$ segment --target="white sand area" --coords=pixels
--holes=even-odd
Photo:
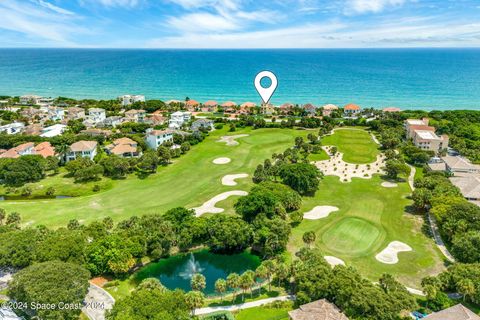
[[[227,164],[231,162],[231,159],[227,157],[219,157],[221,158],[217,158],[212,161],[215,164]]]
[[[331,267],[334,267],[338,265],[344,265],[345,267],[345,262],[343,260],[333,256],[324,256],[324,257],[328,264],[329,263]]]
[[[234,146],[239,144],[239,143],[236,139],[248,136],[248,134],[237,134],[239,135],[223,136],[216,142],[225,142],[227,146]]]
[[[393,188],[398,187],[398,184],[391,182],[382,182],[381,186],[387,188]]]
[[[195,212],[197,217],[202,215],[206,213],[220,213],[224,211],[224,209],[222,208],[218,208],[215,206],[217,202],[219,202],[227,199],[228,197],[233,196],[244,196],[248,195],[248,192],[240,190],[233,190],[235,191],[230,191],[222,193],[216,196],[205,202],[202,206],[194,208],[193,209]]]
[[[393,241],[382,251],[378,254],[377,253],[376,258],[379,262],[387,264],[397,264],[399,260],[398,257],[398,253],[401,252],[406,252],[414,250],[408,245],[402,242],[398,241]]]
[[[316,206],[311,210],[307,212],[304,213],[303,218],[309,220],[316,220],[328,217],[330,213],[334,212],[339,210],[339,208],[332,206]]]
[[[248,176],[249,175],[245,173],[241,173],[239,174],[233,174],[225,175],[222,179],[222,185],[229,186],[233,186],[237,185],[237,181],[236,183],[235,179],[247,178]]]
[[[324,146],[323,148],[331,158],[327,160],[313,162],[324,175],[331,175],[338,176],[341,182],[351,182],[352,178],[359,178],[368,179],[372,178],[373,174],[383,174],[385,173],[383,169],[385,165],[385,156],[382,154],[377,155],[377,158],[375,162],[368,164],[354,164],[348,163],[343,160],[343,153],[337,152],[334,156],[330,152],[331,146]]]

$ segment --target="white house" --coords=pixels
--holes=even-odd
[[[107,117],[103,122],[103,126],[108,127],[115,127],[123,122],[123,118],[119,116],[109,116],[111,117]]]
[[[191,112],[186,112],[178,111],[171,114],[169,122],[169,128],[174,129],[180,129],[183,125],[185,123],[191,120]]]
[[[54,125],[47,127],[46,127],[42,129],[42,133],[39,135],[42,137],[52,137],[60,135],[67,129],[67,126],[62,124],[54,124]]]
[[[119,96],[118,99],[122,105],[123,106],[127,106],[132,104],[136,102],[145,102],[145,96],[143,95],[121,95],[123,96]]]
[[[169,130],[156,130],[148,129],[146,132],[146,142],[149,148],[154,149],[156,149],[165,142],[169,141],[173,141],[173,132]]]
[[[142,123],[145,122],[146,115],[146,111],[144,110],[143,110],[132,109],[125,112],[125,120],[128,122]]]
[[[15,134],[21,133],[24,129],[25,127],[24,123],[18,122],[14,122],[9,124],[1,126],[0,127],[0,133],[6,133],[10,135]]]
[[[89,119],[94,123],[98,123],[103,122],[106,118],[106,112],[104,109],[100,108],[92,108],[88,110],[89,114]]]
[[[19,101],[20,99],[20,104],[25,105],[37,105],[40,99],[42,99],[42,97],[41,96],[33,95],[22,95],[24,96],[20,96]]]
[[[97,153],[97,142],[95,141],[86,141],[82,140],[77,142],[76,142],[71,145],[68,152],[66,156],[66,160],[67,162],[73,160],[74,160],[79,157],[84,157],[93,160],[95,156]]]

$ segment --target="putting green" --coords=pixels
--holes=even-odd
[[[334,134],[322,138],[322,145],[329,145],[336,146],[339,152],[343,153],[343,160],[349,163],[360,164],[373,163],[376,159],[376,158],[379,153],[378,146],[367,131],[357,128],[338,128],[340,129],[335,129]]]
[[[376,242],[379,238],[381,233],[377,227],[368,221],[358,218],[348,217],[341,220],[328,229],[322,236],[322,240],[326,247],[328,247],[331,251],[343,254],[348,254],[351,256],[356,256],[368,251]]]

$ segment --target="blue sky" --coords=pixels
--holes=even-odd
[[[0,0],[0,47],[82,47],[135,48],[277,48],[388,47],[480,47],[480,0],[277,0],[269,1],[247,0]]]

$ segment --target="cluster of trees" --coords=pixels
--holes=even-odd
[[[272,160],[266,159],[263,164],[258,165],[254,173],[253,182],[258,183],[265,181],[280,181],[302,195],[314,195],[319,186],[319,179],[322,178],[322,173],[313,165],[308,162],[308,157],[311,152],[320,152],[320,138],[313,134],[308,134],[309,143],[306,143],[302,137],[295,138],[295,147],[287,149],[282,153],[272,155]]]
[[[58,172],[59,163],[58,159],[54,157],[50,157],[44,158],[39,155],[26,155],[18,158],[0,158],[0,181],[8,186],[18,187],[30,182],[35,182],[43,179],[48,171]]]
[[[355,319],[375,320],[380,319],[393,320],[400,319],[399,315],[402,311],[415,309],[417,305],[415,299],[408,292],[405,287],[394,279],[391,275],[385,274],[380,278],[378,285],[364,278],[354,269],[350,267],[338,266],[332,269],[324,259],[322,254],[314,249],[303,248],[298,254],[300,260],[294,261],[292,268],[292,280],[297,299],[295,304],[299,305],[324,298],[334,303],[349,317]]]
[[[416,188],[412,195],[415,207],[419,210],[424,210],[430,207],[430,213],[434,215],[438,223],[443,240],[451,247],[452,254],[461,262],[469,263],[480,262],[480,208],[464,199],[460,192],[443,174],[435,173],[429,173],[423,178],[415,181]]]
[[[24,269],[15,274],[11,282],[9,283],[8,294],[17,303],[13,304],[15,311],[19,314],[26,316],[30,316],[35,315],[42,319],[65,319],[69,320],[78,319],[83,305],[83,300],[88,291],[90,274],[86,269],[79,265],[57,261],[53,261],[34,264]]]
[[[460,293],[463,297],[463,301],[468,301],[476,304],[480,304],[480,264],[476,263],[468,264],[458,263],[452,265],[445,271],[440,274],[436,277],[427,277],[422,280],[422,287],[427,297],[427,307],[435,312],[449,307],[452,303],[446,293]]]

